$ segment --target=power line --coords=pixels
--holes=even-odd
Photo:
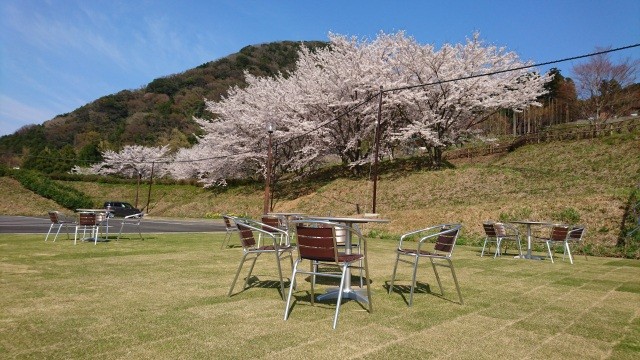
[[[343,118],[355,110],[381,95],[385,93],[422,87],[433,86],[453,82],[495,75],[510,72],[556,64],[620,51],[640,47],[640,43],[636,44],[599,51],[540,63],[527,65],[484,73],[449,79],[440,80],[432,82],[393,88],[377,91],[362,101],[347,108],[335,117],[323,122],[311,129],[303,133],[281,141],[274,142],[274,146],[286,144],[315,132],[328,125]],[[159,163],[182,162],[197,162],[220,159],[248,154],[257,152],[253,150],[249,150],[233,154],[183,160],[173,160],[161,158],[154,161],[141,161],[137,163]],[[85,160],[82,160],[55,158],[55,159],[64,161],[89,162]],[[32,156],[32,157],[50,159],[51,157]]]
[[[389,89],[382,91],[386,93],[394,91],[437,85],[452,82],[477,78],[480,77],[490,76],[509,72],[522,70],[536,67],[540,67],[564,62],[571,61],[594,56],[615,52],[629,49],[637,47],[640,47],[640,43],[636,44],[613,49],[605,50],[583,55],[575,56],[562,59],[556,60],[535,64],[526,65],[518,67],[494,71],[487,73],[466,76],[447,80],[439,80],[434,82]]]

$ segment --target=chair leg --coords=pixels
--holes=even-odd
[[[260,256],[260,253],[257,253],[253,259],[248,273],[245,279],[243,289],[246,289],[248,286],[248,281],[249,281],[253,270],[258,257]]]
[[[563,259],[564,261],[565,254],[568,254],[569,259],[571,264],[573,264],[573,261],[571,252],[569,246],[569,244],[566,240],[563,245],[564,245]]]
[[[463,305],[464,303],[462,297],[461,292],[456,275],[455,273],[453,264],[451,260],[449,259],[446,260],[449,262],[449,266],[451,270],[454,281],[457,291],[460,300],[460,304]]]
[[[121,227],[119,231],[119,233],[116,240],[119,240],[123,230],[125,224],[123,219],[123,222],[121,223]]]
[[[279,251],[275,251],[276,261],[278,272],[279,280],[280,282],[281,296],[283,300],[285,295],[284,284],[282,273],[281,264],[280,260],[281,260]]]
[[[419,258],[416,254],[415,258],[411,284],[410,294],[409,305],[407,306],[412,306],[413,296],[416,284],[417,270],[418,268]]]
[[[520,258],[522,258],[522,250],[521,246],[520,239],[518,236],[516,239],[518,249],[519,257]]]
[[[294,264],[293,257],[293,253],[290,253],[288,257],[289,257],[290,261],[290,268],[293,269]],[[290,280],[293,282],[293,279]],[[295,290],[295,285],[294,288]]]
[[[342,300],[343,294],[343,290],[346,276],[346,272],[348,265],[346,262],[342,267],[342,273],[339,290],[338,295],[336,310],[333,323],[333,329],[336,329],[337,324],[338,320],[339,312]]]
[[[368,263],[366,256],[365,255],[364,262],[364,269],[365,277],[367,292],[367,296],[369,307],[369,313],[373,313],[372,301],[372,297],[371,293],[370,284],[369,274]]]
[[[58,227],[58,229],[55,236],[54,235],[54,239],[53,241],[55,242],[63,225],[61,223]]]
[[[284,318],[285,322],[288,318],[290,311],[290,307],[292,295],[295,285],[295,279],[297,271],[297,268],[300,263],[300,259],[295,261],[295,265],[294,263],[291,278],[291,282],[289,291],[285,308]]]
[[[52,229],[55,224],[53,222],[50,226],[49,230],[45,238],[45,242],[47,241],[48,237],[51,232]]]
[[[224,237],[221,247],[221,249],[227,248],[226,247],[231,236],[229,235],[231,234],[230,231],[226,231],[225,238]]]
[[[553,264],[554,262],[553,257],[550,246],[550,241],[547,241],[545,242],[548,250],[548,254]]]
[[[501,239],[497,239],[496,242],[496,249],[494,255],[494,259],[498,256],[500,256],[501,242],[502,242]]]
[[[314,288],[316,275],[315,274],[317,271],[318,267],[317,263],[312,260],[310,262],[310,271],[312,272],[310,286],[311,284],[311,292],[310,290],[311,296],[310,300],[312,307],[314,304],[314,297],[315,299]]]
[[[389,286],[388,294],[391,294],[393,287],[394,282],[396,275],[397,268],[400,254],[398,252],[397,254],[396,259],[391,279]]]
[[[431,264],[435,274],[436,279],[440,289],[441,295],[444,296],[444,293],[439,274],[437,270],[436,265],[433,260],[433,258],[430,258]]]
[[[484,255],[485,249],[486,246],[488,241],[488,237],[486,237],[483,244],[481,255],[481,257]]]
[[[247,254],[245,253],[242,258],[239,265],[236,273],[232,282],[231,287],[228,293],[229,298],[230,297],[234,288],[238,278],[243,265],[246,259]]]

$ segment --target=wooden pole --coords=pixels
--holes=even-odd
[[[151,194],[153,180],[154,172],[154,168],[155,162],[152,162],[152,165],[150,177],[148,190],[148,194],[146,207],[146,211],[147,215],[149,213],[149,209]]]
[[[273,126],[270,124],[268,124],[267,133],[268,131],[268,153],[266,167],[266,173],[265,177],[266,183],[265,182],[264,200],[263,213],[266,214],[270,212],[270,189],[271,173],[272,151],[272,140]]]
[[[377,213],[376,208],[377,187],[378,171],[379,144],[380,136],[381,110],[382,108],[383,86],[380,86],[379,103],[377,123],[375,134],[375,151],[374,155],[373,178],[373,190],[372,209],[372,213]]]

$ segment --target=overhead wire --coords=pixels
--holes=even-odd
[[[517,67],[476,74],[449,79],[439,80],[432,82],[386,89],[381,89],[370,95],[363,100],[349,107],[334,117],[321,123],[305,132],[283,140],[273,142],[274,146],[286,144],[295,140],[306,136],[321,129],[334,122],[339,120],[348,115],[355,110],[381,95],[386,93],[423,87],[432,86],[453,82],[471,79],[496,75],[504,73],[545,66],[611,53],[634,48],[640,47],[640,43],[609,49],[599,51],[540,63],[534,63]],[[232,156],[238,156],[257,152],[254,150],[248,150],[239,153],[191,159],[179,160],[175,160],[159,158],[158,160],[150,161],[138,161],[138,163],[159,163],[182,162],[197,162],[228,158]],[[83,160],[55,158],[58,160],[69,161],[83,161]],[[51,157],[33,156],[31,157],[40,158],[51,159]]]

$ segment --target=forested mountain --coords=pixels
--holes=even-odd
[[[59,115],[41,125],[27,125],[13,134],[0,137],[0,162],[9,165],[42,168],[42,163],[38,166],[29,166],[29,162],[46,162],[58,168],[49,171],[66,171],[70,164],[60,163],[54,164],[48,159],[59,158],[95,161],[100,155],[100,150],[109,149],[117,150],[123,146],[133,144],[149,146],[170,145],[173,149],[190,145],[200,130],[193,120],[193,116],[206,118],[212,116],[204,110],[204,99],[217,100],[233,85],[244,83],[243,71],[247,70],[254,75],[265,76],[291,70],[297,59],[297,52],[301,43],[284,41],[244,47],[239,52],[217,60],[209,62],[184,72],[155,79],[144,87],[136,90],[124,90],[114,94],[104,96],[69,113]],[[327,46],[324,42],[312,41],[303,43],[308,47],[313,48]]]

